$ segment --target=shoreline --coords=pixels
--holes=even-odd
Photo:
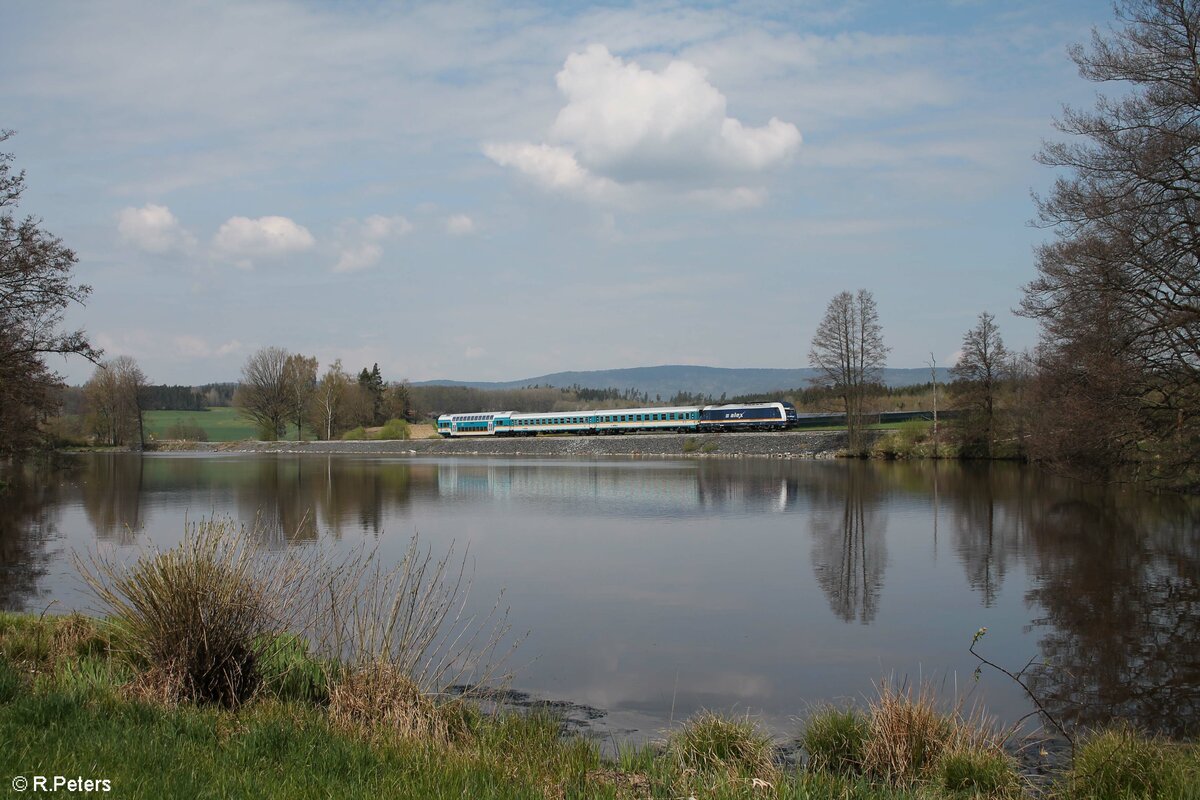
[[[823,459],[839,457],[845,449],[847,435],[841,431],[786,431],[691,434],[625,434],[617,436],[548,436],[509,438],[482,437],[459,439],[286,441],[187,442],[183,441],[160,441],[147,446],[146,452],[279,453],[296,454],[513,456],[572,457],[641,456],[684,458],[780,458]]]

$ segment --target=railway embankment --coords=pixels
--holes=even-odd
[[[210,452],[423,455],[571,457],[637,456],[718,458],[761,457],[814,459],[835,457],[846,447],[846,434],[840,431],[789,431],[785,432],[749,432],[706,434],[628,434],[612,436],[550,436],[507,438],[482,437],[458,439],[443,439],[276,442],[245,441],[220,443],[160,442],[154,449]]]

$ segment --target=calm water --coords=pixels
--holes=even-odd
[[[550,460],[166,454],[149,456],[101,454],[75,457],[67,470],[8,472],[13,490],[0,497],[0,608],[89,608],[70,561],[71,552],[175,543],[188,520],[214,514],[267,521],[274,546],[346,546],[366,539],[396,556],[415,532],[436,551],[468,544],[476,565],[472,601],[487,608],[502,588],[516,628],[531,632],[512,663],[519,670],[513,687],[605,710],[602,729],[617,735],[648,736],[703,707],[750,713],[785,735],[815,702],[866,696],[884,676],[934,679],[947,690],[980,699],[1003,720],[1015,720],[1030,709],[1018,688],[986,669],[976,685],[967,646],[978,627],[989,627],[981,648],[990,658],[1016,670],[1032,659],[1052,665],[1034,672],[1035,687],[1059,715],[1086,724],[1123,716],[1149,728],[1187,737],[1200,734],[1200,505],[1194,500],[1098,491],[1017,467],[752,460]]]

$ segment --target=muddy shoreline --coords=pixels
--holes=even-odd
[[[297,441],[179,442],[161,441],[147,447],[147,451],[168,452],[279,453],[417,456],[520,456],[553,457],[650,456],[661,457],[729,458],[752,457],[817,459],[837,457],[846,447],[846,433],[841,431],[788,431],[703,434],[627,434],[612,436],[548,436],[513,438],[425,439],[381,441]]]

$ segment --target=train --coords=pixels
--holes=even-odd
[[[499,436],[534,436],[541,434],[605,435],[632,432],[723,432],[741,430],[781,430],[797,426],[801,419],[792,403],[784,401],[777,402],[590,410],[567,412],[547,412],[525,413],[508,411],[440,415],[437,420],[437,432],[444,437]]]

